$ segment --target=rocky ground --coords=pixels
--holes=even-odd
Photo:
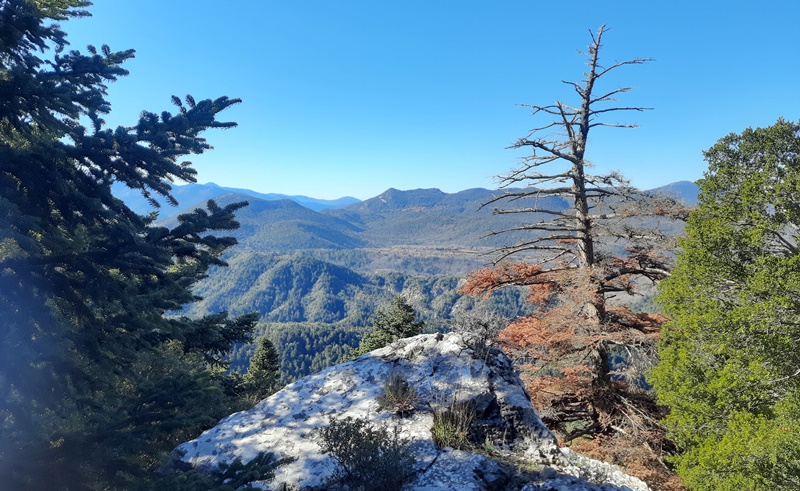
[[[649,489],[642,481],[625,474],[609,464],[593,460],[557,446],[556,437],[542,424],[509,360],[499,349],[494,348],[485,353],[476,353],[459,334],[431,334],[408,338],[293,383],[249,410],[231,415],[196,439],[178,446],[175,455],[181,465],[209,469],[238,458],[247,463],[261,452],[271,452],[294,460],[278,468],[273,479],[251,481],[252,486],[268,490],[296,489],[306,491],[330,489],[340,486],[342,473],[338,461],[321,449],[320,429],[329,425],[332,419],[354,418],[396,429],[415,459],[407,473],[408,479],[403,489],[421,491],[447,490],[596,491],[644,491]],[[468,443],[462,450],[437,446],[432,435],[435,414],[456,407],[468,407],[473,417],[467,437]],[[402,414],[380,402],[390,376],[400,376],[416,396]]]

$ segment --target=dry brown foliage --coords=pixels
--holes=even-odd
[[[628,257],[611,259],[592,269],[563,267],[546,270],[540,265],[513,263],[473,272],[461,292],[482,296],[508,285],[527,285],[530,289],[529,300],[538,306],[536,313],[512,320],[497,338],[508,354],[515,360],[534,404],[543,420],[561,441],[584,453],[615,463],[649,483],[654,489],[681,490],[679,481],[660,460],[671,447],[659,422],[664,414],[644,385],[643,373],[654,363],[660,328],[667,318],[659,314],[634,312],[624,306],[605,307],[605,291],[633,291],[629,275],[639,273],[654,261],[642,250],[631,250]]]
[[[569,445],[571,449],[591,458],[615,464],[625,469],[627,473],[645,481],[653,491],[686,491],[679,477],[662,464],[660,457],[666,450],[658,448],[652,449],[649,442],[663,440],[664,434],[633,437],[621,434],[613,435],[600,435],[594,438],[580,438],[575,440]]]

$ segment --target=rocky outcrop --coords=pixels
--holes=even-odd
[[[494,349],[483,359],[477,359],[458,334],[431,334],[408,338],[293,383],[249,410],[231,415],[195,439],[176,448],[177,459],[196,468],[212,468],[239,458],[245,463],[264,451],[295,459],[278,468],[274,479],[250,484],[268,490],[292,489],[309,490],[328,489],[339,464],[321,451],[317,429],[329,425],[331,417],[367,418],[371,422],[396,426],[402,437],[408,439],[416,459],[411,479],[403,489],[421,491],[446,490],[518,490],[531,491],[610,490],[646,491],[647,485],[606,463],[595,461],[558,447],[555,437],[544,425],[533,407],[510,361],[500,350]],[[434,412],[467,402],[475,415],[469,435],[472,441],[470,451],[436,447],[432,438]],[[380,406],[378,399],[383,394],[385,383],[392,374],[399,374],[418,394],[412,411],[402,417]]]

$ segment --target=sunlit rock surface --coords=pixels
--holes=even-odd
[[[226,417],[217,426],[175,449],[180,460],[195,467],[208,469],[240,457],[244,463],[265,451],[297,459],[278,468],[274,480],[251,483],[266,490],[282,490],[284,483],[305,491],[326,489],[338,465],[331,457],[321,453],[315,434],[316,429],[327,425],[331,416],[365,418],[373,422],[399,426],[402,435],[410,440],[416,459],[413,479],[404,489],[420,491],[448,490],[609,491],[648,491],[644,483],[621,472],[614,466],[589,459],[557,446],[555,437],[541,422],[509,360],[500,350],[492,350],[485,361],[476,359],[457,334],[430,334],[409,338],[297,381],[248,410]],[[477,412],[473,428],[477,451],[436,449],[431,436],[434,409],[448,406],[454,401],[472,401]],[[411,415],[400,417],[380,408],[376,400],[383,392],[384,384],[391,373],[400,373],[418,393],[416,409]]]

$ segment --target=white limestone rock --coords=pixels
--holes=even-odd
[[[499,349],[492,350],[485,361],[476,359],[457,334],[430,334],[399,340],[391,345],[297,381],[248,410],[231,415],[195,439],[179,446],[175,453],[177,459],[196,468],[212,468],[239,458],[246,463],[262,452],[272,452],[296,460],[278,468],[274,480],[251,483],[266,490],[280,490],[284,483],[305,491],[326,489],[337,468],[336,461],[322,453],[315,437],[316,430],[329,424],[330,416],[364,418],[374,423],[398,425],[402,436],[410,440],[416,459],[414,478],[404,489],[420,491],[507,489],[577,491],[647,491],[647,486],[637,479],[624,474],[609,464],[595,461],[558,447],[554,435],[544,426],[507,357]],[[477,411],[473,429],[482,441],[504,442],[492,456],[451,449],[437,449],[432,440],[433,411],[455,401],[471,401]],[[383,393],[383,387],[391,373],[400,373],[418,393],[416,411],[402,418],[380,408],[376,399]],[[522,472],[508,462],[522,462],[528,467],[541,470]]]

